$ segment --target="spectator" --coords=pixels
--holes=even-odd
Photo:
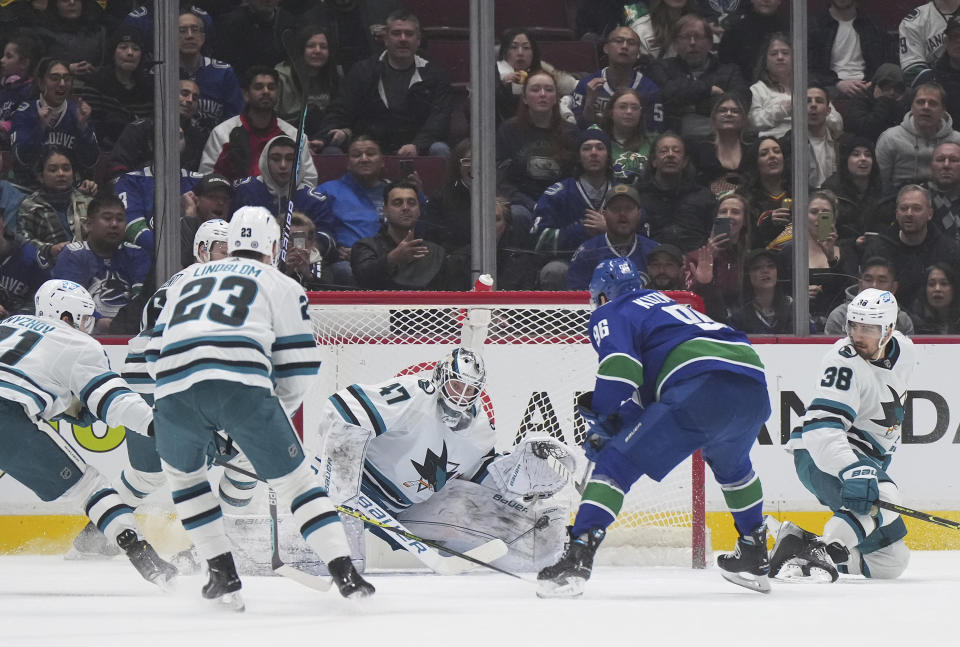
[[[858,0],[830,0],[829,6],[810,20],[808,31],[808,54],[810,82],[828,90],[831,100],[839,96],[850,98],[866,94],[871,91],[870,82],[880,65],[889,61],[890,42],[887,33],[873,21],[860,6]]]
[[[261,206],[276,214],[281,221],[287,214],[297,150],[295,141],[286,135],[273,137],[266,145],[260,155],[258,172],[256,176],[245,178],[236,183],[230,213],[244,206]],[[324,204],[327,198],[321,190],[305,183],[302,166],[298,171],[296,186],[293,196],[294,209],[310,219],[314,227],[310,237],[314,241],[314,247],[324,257],[337,247],[333,236],[334,219]]]
[[[0,321],[12,314],[33,314],[33,297],[38,287],[50,278],[49,271],[50,265],[33,244],[24,241],[7,228],[2,218],[0,218]]]
[[[705,139],[711,135],[711,117],[714,106],[719,97],[729,93],[737,96],[742,104],[749,106],[751,99],[749,86],[737,66],[731,63],[721,64],[711,52],[713,40],[713,32],[707,19],[697,14],[689,13],[680,17],[673,28],[677,55],[660,61],[655,67],[654,77],[661,89],[666,117],[666,127],[679,133],[689,141]]]
[[[960,0],[932,0],[912,10],[904,17],[899,26],[900,62],[906,83],[913,88],[930,81],[933,66],[945,49],[945,39],[943,35],[947,26],[947,18],[958,14],[960,10]]]
[[[568,73],[558,70],[548,62],[541,60],[539,46],[529,31],[522,28],[509,28],[501,35],[497,64],[499,82],[497,86],[496,100],[498,124],[516,114],[525,79],[533,71],[542,69],[553,75],[557,83],[559,94],[564,97],[573,93],[579,81]]]
[[[71,75],[82,80],[96,71],[105,62],[107,47],[107,31],[102,19],[102,9],[95,0],[57,0],[48,3],[46,14],[38,24],[29,30],[42,42],[46,56],[67,62]]]
[[[846,336],[846,318],[848,306],[855,296],[865,289],[874,288],[888,291],[896,295],[898,286],[896,278],[896,271],[892,261],[879,257],[873,257],[867,259],[863,262],[857,283],[848,287],[845,292],[846,299],[844,303],[836,307],[828,316],[824,330],[825,334],[835,336]],[[914,335],[914,324],[906,309],[900,309],[898,313],[895,328],[905,335],[910,336]]]
[[[337,243],[337,256],[330,268],[332,272],[332,279],[337,286],[346,287],[356,285],[351,272],[351,249],[358,240],[374,236],[379,230],[382,222],[383,202],[383,193],[388,183],[382,177],[384,160],[379,144],[369,136],[359,135],[352,140],[348,149],[347,172],[339,179],[325,182],[317,187],[326,197],[326,209],[332,214],[334,225],[334,237]]]
[[[386,17],[405,6],[402,0],[380,0],[360,2],[339,3],[317,2],[313,0],[288,0],[283,3],[289,10],[297,15],[301,25],[325,25],[337,41],[333,46],[345,72],[350,70],[354,64],[383,49],[383,38],[386,31]],[[296,3],[300,5],[300,11],[295,7]]]
[[[572,173],[574,165],[573,144],[575,128],[560,117],[556,82],[550,74],[541,71],[527,76],[517,115],[500,125],[497,132],[496,151],[498,166],[498,189],[511,200],[514,224],[520,228],[532,226],[532,213],[538,199],[549,186]]]
[[[134,7],[123,16],[122,25],[134,27],[140,31],[144,40],[144,55],[151,59],[154,51],[153,35],[154,27],[154,0],[145,0],[138,6]],[[211,46],[215,40],[215,32],[214,17],[196,4],[191,4],[186,0],[179,3],[181,11],[185,9],[199,17],[203,23],[205,39],[202,50],[204,54],[209,54],[212,50]],[[207,0],[200,2],[216,14],[216,4],[224,4],[216,0]],[[112,8],[115,12],[120,4],[115,0],[110,0],[107,6],[109,12]],[[230,0],[225,1],[233,5]]]
[[[646,126],[649,131],[662,131],[664,126],[664,111],[661,90],[656,83],[637,68],[642,46],[636,34],[628,27],[615,27],[608,35],[602,49],[608,59],[608,66],[580,80],[571,96],[565,97],[561,109],[565,119],[574,121],[583,128],[594,123],[599,123],[606,105],[616,90],[627,88],[634,89],[641,98]]]
[[[151,268],[151,257],[148,252],[134,245],[123,242],[126,219],[122,202],[115,195],[104,195],[90,202],[87,217],[87,238],[85,242],[75,241],[66,246],[58,258],[52,274],[53,278],[71,280],[85,287],[90,293],[96,305],[96,311],[101,316],[96,323],[95,330],[101,333],[107,331],[112,320],[122,307],[134,299],[138,295]]]
[[[532,290],[536,288],[537,276],[542,264],[540,256],[530,249],[528,244],[529,230],[521,230],[514,225],[511,214],[509,202],[502,196],[498,196],[495,205],[495,221],[497,244],[497,276],[495,284],[498,290]],[[459,253],[464,259],[469,259],[470,255],[463,247]]]
[[[39,97],[21,105],[13,116],[11,144],[14,156],[14,176],[19,184],[32,189],[36,188],[36,177],[33,171],[44,147],[53,145],[65,148],[78,164],[81,171],[90,172],[100,156],[96,135],[90,120],[91,108],[82,98],[74,99],[71,95],[73,79],[65,63],[55,59],[43,59],[37,66],[36,78],[40,87]]]
[[[823,189],[831,191],[837,197],[838,207],[836,223],[837,231],[840,241],[856,240],[863,236],[867,230],[867,223],[872,221],[874,211],[877,207],[879,198],[882,193],[879,176],[879,170],[874,157],[873,143],[867,139],[857,136],[845,135],[839,141],[839,155],[837,172],[823,183]]]
[[[711,138],[697,143],[691,147],[691,160],[698,172],[697,179],[698,184],[709,187],[714,196],[719,196],[731,190],[735,191],[744,184],[748,170],[746,164],[749,159],[746,128],[747,124],[747,109],[739,96],[730,92],[719,96],[713,106],[710,117]]]
[[[646,254],[646,264],[649,281],[646,287],[657,290],[681,290],[685,289],[683,281],[683,255],[679,248],[670,244],[659,244]]]
[[[888,129],[878,138],[876,150],[883,186],[886,191],[891,192],[909,182],[923,182],[929,178],[931,157],[936,146],[947,141],[960,143],[960,134],[953,130],[952,116],[945,111],[945,94],[942,87],[931,83],[924,83],[916,88],[910,111],[904,118],[901,124]]]
[[[753,237],[751,248],[766,247],[782,236],[792,222],[792,213],[786,201],[790,199],[790,189],[789,174],[786,169],[784,155],[778,139],[770,137],[764,137],[748,149],[748,158],[745,165],[750,171],[750,176],[744,188],[751,207],[751,221],[753,225]],[[792,237],[792,228],[786,238]]]
[[[960,253],[956,243],[929,226],[933,211],[929,191],[918,185],[905,185],[897,195],[896,218],[898,229],[890,233],[881,232],[876,235],[868,236],[863,255],[866,259],[877,255],[890,260],[895,264],[899,288],[899,301],[912,304],[921,292],[925,268],[937,262],[957,263]]]
[[[807,90],[807,113],[809,161],[808,182],[810,187],[818,188],[831,176],[836,172],[838,166],[839,138],[842,134],[842,120],[831,104],[827,89],[810,84]],[[785,155],[791,158],[792,130],[784,135],[781,140]]]
[[[14,35],[4,46],[2,59],[0,59],[0,145],[4,149],[9,149],[13,115],[19,106],[29,100],[35,87],[32,74],[34,67],[39,59],[39,46],[32,37],[22,34]]]
[[[624,6],[624,23],[632,29],[640,39],[644,53],[656,59],[676,56],[680,45],[676,42],[677,28],[682,17],[699,10],[696,0],[651,0],[647,2],[637,2]]]
[[[935,149],[931,161],[931,177],[928,186],[933,205],[932,226],[947,237],[960,245],[960,145],[950,142],[942,144]]]
[[[12,231],[17,231],[18,214],[20,206],[26,196],[15,186],[7,180],[0,180],[0,218],[8,229]]]
[[[761,248],[750,251],[744,262],[744,278],[740,309],[731,319],[731,326],[750,334],[794,334],[793,301],[778,281],[777,252]]]
[[[931,80],[945,88],[945,107],[948,114],[960,116],[960,14],[948,20],[945,35],[945,50],[934,65]]]
[[[719,322],[728,322],[736,310],[740,300],[743,272],[743,261],[749,249],[750,234],[749,217],[749,204],[744,196],[734,193],[729,193],[719,198],[713,228],[706,245],[688,255],[689,287],[703,298],[707,316]]]
[[[226,178],[220,175],[211,174],[204,177],[188,191],[183,192],[181,196],[180,238],[181,242],[181,263],[185,267],[195,262],[195,251],[193,245],[197,231],[202,223],[212,220],[227,220],[233,214],[229,207],[233,193],[233,184]]]
[[[447,136],[452,108],[452,92],[444,71],[437,64],[415,55],[420,43],[420,26],[418,18],[408,11],[401,10],[392,13],[387,19],[387,28],[384,38],[386,52],[355,64],[344,80],[340,94],[331,107],[325,126],[324,143],[343,147],[353,133],[368,133],[381,141],[385,152],[403,157],[422,155],[438,155],[448,158],[451,152],[444,141]]]
[[[623,18],[623,7],[630,0],[577,0],[576,5],[574,25],[577,36],[584,40],[592,42],[601,42],[612,29],[622,24]]]
[[[293,212],[289,236],[289,245],[286,252],[286,258],[284,272],[302,285],[305,290],[319,290],[326,287],[321,279],[324,253],[319,250],[316,245],[315,228],[313,221],[302,212]]]
[[[194,124],[203,131],[210,132],[224,120],[239,114],[243,108],[244,99],[234,70],[229,64],[203,55],[202,51],[206,38],[206,26],[203,18],[189,8],[181,8],[179,19],[179,58],[181,79],[186,78],[196,81],[200,91],[199,108]]]
[[[630,258],[640,272],[647,272],[646,257],[658,244],[639,233],[642,214],[639,195],[634,187],[624,184],[613,185],[607,195],[602,211],[605,223],[605,233],[597,235],[584,241],[575,251],[570,261],[566,281],[566,290],[586,290],[597,264],[608,259],[620,257]]]
[[[847,102],[844,117],[846,131],[874,141],[887,129],[900,123],[910,107],[905,98],[905,86],[902,72],[897,64],[884,63],[877,70],[872,79],[870,90],[855,96]]]
[[[242,113],[219,124],[207,139],[199,169],[201,173],[217,172],[234,182],[245,177],[255,177],[260,173],[259,162],[261,154],[267,142],[279,135],[285,135],[296,141],[298,131],[296,127],[277,117],[276,110],[278,91],[278,72],[272,68],[253,65],[247,72],[244,82],[244,109]],[[300,153],[300,164],[305,182],[312,186],[317,184],[317,172],[312,159],[309,148],[305,146]]]
[[[52,265],[65,246],[72,241],[83,241],[86,237],[85,224],[90,197],[74,186],[75,176],[70,156],[65,149],[53,147],[48,149],[38,163],[39,189],[24,199],[20,206],[17,225],[19,234],[38,249],[46,262]]]
[[[424,205],[423,221],[425,237],[439,243],[450,253],[470,246],[472,233],[471,204],[472,172],[472,147],[469,139],[464,139],[454,147],[452,156],[448,163],[447,178],[438,195],[432,198]]]
[[[743,78],[748,79],[754,78],[757,62],[768,49],[767,44],[771,35],[778,33],[787,33],[789,27],[787,19],[780,13],[781,0],[750,0],[749,6],[743,1],[744,9],[740,18],[726,27],[718,49],[720,63],[733,63],[739,67]]]
[[[535,212],[534,233],[537,237],[535,249],[550,259],[540,272],[540,288],[546,290],[563,290],[567,282],[568,262],[573,251],[587,239],[606,232],[605,218],[602,212],[605,199],[611,187],[610,140],[604,131],[596,127],[592,127],[580,133],[578,140],[578,163],[575,175],[550,186],[538,200]]]
[[[214,45],[217,57],[231,65],[238,76],[243,77],[248,69],[254,65],[273,67],[287,58],[281,37],[284,32],[296,30],[298,24],[295,16],[279,4],[278,0],[248,0],[245,4],[238,7],[221,17],[217,24],[217,37]]]
[[[293,50],[300,58],[296,66],[286,61],[275,65],[279,78],[279,96],[277,110],[279,117],[289,123],[299,125],[304,103],[308,105],[305,131],[312,153],[319,154],[323,149],[322,122],[333,100],[336,96],[341,82],[340,68],[332,56],[327,31],[319,25],[306,25],[298,31],[293,42]],[[327,153],[342,153],[341,149],[331,145]]]
[[[649,163],[651,139],[647,133],[643,113],[642,99],[637,91],[631,88],[623,88],[614,92],[604,110],[600,125],[610,138],[612,167],[615,181],[634,184],[644,175]]]
[[[142,56],[142,37],[138,29],[123,26],[114,36],[109,51],[110,61],[87,77],[83,87],[78,93],[91,107],[91,118],[102,151],[110,151],[126,125],[132,121],[152,117],[154,101],[153,81],[147,72],[147,66]]]
[[[922,291],[909,311],[917,335],[927,335],[956,334],[960,333],[960,300],[956,299],[957,272],[952,264],[944,262],[938,262],[926,269]]]
[[[419,187],[410,182],[402,180],[384,188],[384,213],[385,223],[375,236],[358,240],[352,247],[351,260],[353,274],[359,286],[366,289],[391,289],[424,290],[463,289],[467,286],[460,280],[458,286],[453,283],[464,275],[450,270],[445,261],[447,255],[441,245],[415,237],[414,230],[420,215]]]
[[[135,121],[125,126],[108,156],[107,165],[109,177],[115,177],[127,172],[152,165],[153,156],[154,121],[152,116]],[[180,150],[180,164],[182,169],[194,172],[198,169],[206,137],[202,131],[192,123],[198,111],[199,89],[195,81],[188,79],[179,80],[179,114],[180,130],[183,141]]]
[[[808,229],[807,241],[808,265],[809,269],[807,281],[811,323],[815,332],[822,332],[828,315],[835,307],[843,302],[845,290],[858,274],[858,260],[856,252],[850,244],[839,245],[835,225],[826,230],[819,223],[820,212],[828,211],[834,219],[837,212],[836,198],[830,192],[816,191],[810,195],[806,221]],[[783,244],[779,258],[778,276],[787,284],[793,279],[793,267],[794,239]]]
[[[707,188],[695,184],[693,169],[687,157],[684,141],[678,136],[666,132],[656,139],[653,145],[653,157],[644,182],[638,187],[642,206],[649,229],[648,236],[660,243],[668,243],[676,246],[684,253],[698,248],[706,243],[712,225],[715,206],[714,198]]]

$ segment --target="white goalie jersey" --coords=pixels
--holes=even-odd
[[[860,357],[846,338],[837,341],[826,355],[821,365],[820,380],[815,396],[807,408],[802,427],[792,433],[787,446],[788,450],[807,449],[820,471],[836,475],[860,459],[854,452],[868,456],[882,463],[896,450],[900,438],[908,383],[917,363],[916,352],[913,343],[899,332],[894,332],[883,359],[870,362]]]
[[[425,373],[394,378],[375,385],[353,385],[330,396],[322,409],[319,422],[324,438],[322,475],[334,500],[348,497],[358,489],[394,514],[426,500],[453,479],[462,478],[479,482],[485,477],[487,465],[495,458],[495,432],[485,412],[479,410],[464,429],[452,430],[441,420],[437,389]],[[352,485],[343,481],[355,480]]]

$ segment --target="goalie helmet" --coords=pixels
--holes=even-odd
[[[607,302],[623,294],[640,290],[644,288],[646,283],[643,276],[629,258],[616,258],[603,261],[596,266],[589,287],[591,306],[595,309],[601,305],[600,296],[604,296]]]
[[[226,245],[228,238],[228,222],[222,219],[211,219],[200,224],[195,235],[193,243],[193,254],[197,263],[205,263],[211,260],[210,256],[213,244],[217,242],[222,242]]]
[[[95,321],[94,317],[95,305],[91,296],[85,288],[75,282],[67,280],[48,280],[39,287],[35,295],[35,312],[38,317],[60,320],[65,313],[70,315],[74,327],[88,334],[93,331]]]
[[[480,397],[485,385],[486,376],[484,363],[480,356],[473,352],[464,348],[456,348],[434,367],[433,382],[439,394],[440,403],[446,410],[462,414],[469,412]]]
[[[853,322],[880,327],[880,339],[879,348],[882,349],[892,336],[898,316],[899,308],[895,297],[891,292],[874,288],[869,288],[860,292],[849,304],[846,317],[847,331],[849,336],[849,324]]]
[[[274,216],[266,208],[254,206],[243,206],[233,214],[228,227],[228,250],[231,254],[237,251],[245,250],[267,255],[272,259],[276,257],[277,244],[281,234],[279,226]]]

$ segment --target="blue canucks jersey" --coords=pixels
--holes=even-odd
[[[609,415],[617,412],[624,401],[632,399],[644,407],[659,399],[664,388],[692,376],[717,371],[746,375],[765,385],[764,367],[745,334],[713,320],[687,305],[678,303],[661,292],[650,290],[640,290],[619,297],[596,309],[590,317],[589,326],[591,341],[599,356],[596,384],[593,397],[593,409],[599,413]]]
[[[336,244],[333,233],[336,222],[330,210],[325,208],[326,194],[317,187],[302,185],[294,195],[294,210],[303,213],[313,222],[316,228],[316,245],[321,255],[326,255]],[[286,214],[287,206],[286,198],[282,199],[271,192],[266,183],[259,176],[245,178],[237,182],[232,198],[231,213],[243,206],[261,206],[273,213]]]
[[[645,124],[648,132],[658,132],[664,130],[664,110],[661,90],[657,84],[639,71],[635,71],[633,78],[627,87],[636,91],[641,99]],[[607,67],[599,71],[582,78],[578,83],[571,97],[571,109],[581,127],[585,127],[591,122],[584,117],[584,103],[589,82],[596,78],[602,78],[605,82],[598,88],[596,107],[602,112],[616,90],[609,83],[607,79]]]
[[[127,221],[125,240],[149,250],[154,249],[154,234],[153,229],[155,177],[150,167],[126,173],[117,178],[113,192],[124,202]],[[181,195],[190,191],[204,178],[202,174],[181,169],[180,188]]]

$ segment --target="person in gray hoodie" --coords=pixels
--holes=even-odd
[[[876,150],[881,179],[885,192],[891,192],[908,183],[923,183],[930,178],[930,164],[934,148],[946,141],[960,143],[960,133],[953,130],[953,122],[945,107],[945,92],[941,86],[933,83],[925,83],[916,88],[910,110],[900,125],[887,129],[878,140]]]
[[[867,288],[877,288],[883,290],[887,290],[896,295],[898,285],[896,276],[896,269],[893,262],[884,258],[875,256],[867,259],[863,262],[859,278],[857,283],[848,287],[845,292],[845,302],[830,312],[826,321],[824,334],[834,336],[846,336],[846,317],[848,306],[855,296]],[[915,334],[913,321],[904,309],[898,312],[895,329],[908,336]]]

